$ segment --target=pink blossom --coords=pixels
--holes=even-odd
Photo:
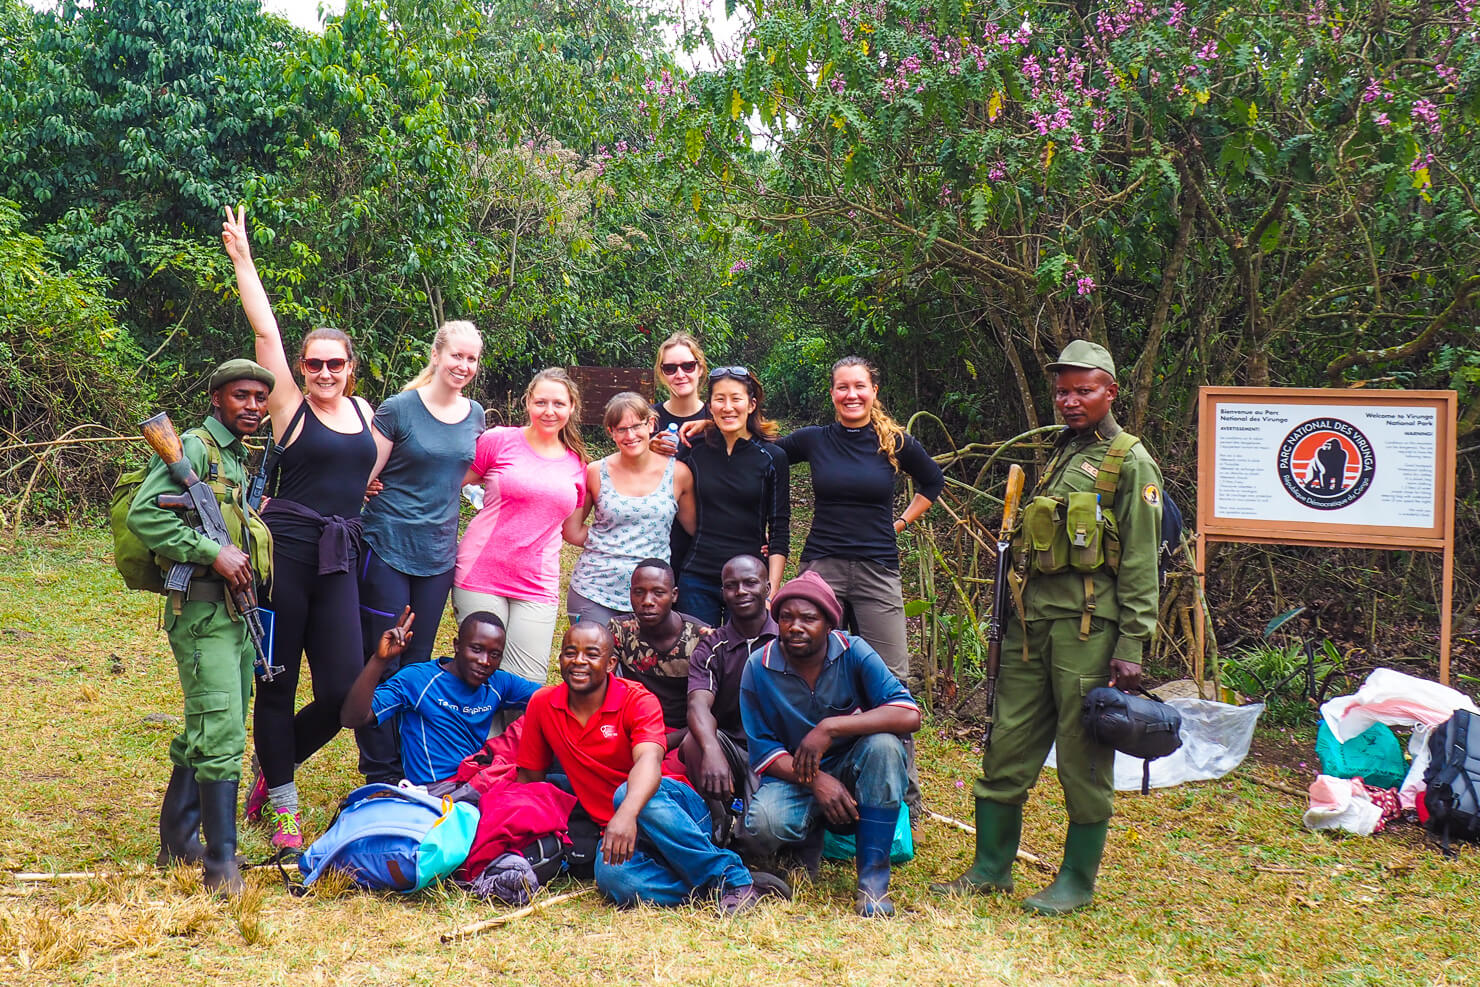
[[[1211,39],[1196,53],[1196,57],[1201,60],[1208,61],[1216,60],[1218,57],[1218,43],[1216,39]]]
[[[1088,296],[1097,288],[1096,284],[1090,276],[1080,276],[1075,283],[1078,295],[1081,296]]]
[[[988,174],[989,179],[993,181],[1002,181],[1006,176],[1006,169],[1003,162],[998,161],[991,164]]]
[[[842,94],[846,87],[846,80],[840,75],[834,75],[828,80],[828,84],[834,94]]]
[[[1379,112],[1373,115],[1374,122],[1380,126],[1385,127],[1389,126],[1391,124],[1391,120],[1386,112]]]
[[[729,270],[731,274],[737,274],[742,272],[748,270],[750,266],[746,260],[742,258],[736,260],[732,265]]]
[[[1384,91],[1379,80],[1373,77],[1364,89],[1361,98],[1362,103],[1369,104],[1379,99],[1386,100],[1390,98],[1388,93]]]
[[[1415,120],[1426,124],[1431,134],[1439,135],[1441,128],[1437,108],[1429,99],[1419,99],[1411,106],[1411,115]]]

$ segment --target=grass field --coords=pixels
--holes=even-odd
[[[0,983],[443,984],[458,983],[828,984],[1223,983],[1413,984],[1473,982],[1477,855],[1447,861],[1412,832],[1366,839],[1311,835],[1299,825],[1303,801],[1247,781],[1247,768],[1221,781],[1120,798],[1095,907],[1061,920],[1029,918],[1009,899],[940,902],[925,890],[928,882],[957,874],[970,856],[969,836],[928,821],[916,830],[918,858],[894,872],[899,920],[867,923],[851,914],[852,869],[830,864],[792,900],[723,921],[708,907],[617,912],[588,895],[467,941],[442,946],[438,934],[500,912],[457,891],[435,890],[404,899],[331,889],[299,899],[285,893],[275,871],[251,871],[249,893],[233,904],[203,896],[197,874],[182,870],[43,884],[21,884],[9,871],[140,870],[153,862],[158,803],[167,779],[166,748],[181,707],[164,633],[157,629],[159,598],[125,591],[111,567],[107,537],[96,531],[24,535],[14,554],[0,556],[0,873]],[[976,754],[943,723],[927,723],[919,744],[928,802],[938,811],[967,821]],[[338,799],[356,783],[353,740],[343,734],[299,774],[310,836],[322,831]],[[1057,863],[1063,823],[1060,795],[1049,771],[1027,810],[1024,847]],[[1018,865],[1019,897],[1047,883],[1047,874]],[[255,861],[268,855],[264,832],[246,830],[242,849]]]

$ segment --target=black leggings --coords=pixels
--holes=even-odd
[[[270,683],[259,681],[254,713],[255,750],[269,788],[293,782],[295,764],[304,762],[339,733],[341,706],[364,664],[356,571],[319,576],[315,563],[301,562],[276,552],[269,608],[274,611],[273,661],[285,669]],[[311,674],[314,699],[294,714],[302,658],[306,654]]]
[[[439,623],[444,613],[453,583],[454,570],[451,566],[443,573],[425,577],[406,574],[392,567],[367,544],[359,567],[359,603],[362,637],[366,660],[374,653],[382,633],[392,626],[403,609],[409,605],[415,617],[411,641],[400,658],[387,663],[382,682],[412,663],[429,660],[435,645]],[[368,782],[398,783],[403,776],[397,727],[394,721],[356,729],[356,738],[360,753],[359,770]]]

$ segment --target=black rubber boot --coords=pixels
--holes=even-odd
[[[201,782],[199,786],[203,828],[205,837],[204,872],[204,885],[207,891],[230,897],[240,894],[245,888],[236,856],[236,817],[239,780],[231,780]]]
[[[953,881],[930,885],[930,891],[941,894],[990,894],[1011,892],[1013,888],[1012,868],[1020,843],[1023,815],[1021,805],[1009,805],[978,798],[976,802],[976,846],[974,863],[965,873]]]
[[[1058,875],[1049,887],[1025,900],[1022,906],[1024,910],[1038,914],[1058,916],[1088,905],[1092,899],[1095,883],[1108,833],[1108,821],[1095,824],[1069,824],[1065,842],[1064,860]]]
[[[159,831],[161,848],[156,861],[158,867],[165,868],[177,863],[198,864],[204,859],[205,849],[200,839],[201,811],[200,793],[194,770],[176,765],[173,769],[160,810]]]
[[[899,807],[887,808],[860,805],[855,839],[856,845],[857,882],[855,900],[855,911],[863,917],[893,917],[895,908],[889,898],[890,853],[899,815]]]

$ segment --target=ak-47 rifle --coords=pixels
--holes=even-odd
[[[166,413],[162,412],[141,423],[139,427],[147,443],[165,464],[171,476],[185,491],[180,494],[160,494],[157,499],[158,505],[169,509],[194,510],[199,520],[199,530],[222,547],[233,544],[218,502],[212,489],[198,477],[188,459],[184,456],[181,441]],[[254,589],[230,590],[230,599],[245,624],[256,654],[255,662],[263,679],[270,682],[283,667],[273,665],[263,649],[264,633]],[[197,568],[191,563],[174,563],[166,577],[165,590],[186,593]]]
[[[988,625],[988,654],[985,701],[986,705],[986,718],[981,745],[984,750],[989,748],[995,721],[995,709],[998,677],[1000,669],[1002,644],[1005,631],[1005,616],[1008,600],[1008,582],[1010,575],[1011,534],[1025,482],[1024,472],[1018,464],[1012,464],[1009,471],[1004,501],[1003,521],[997,541],[992,607]]]

